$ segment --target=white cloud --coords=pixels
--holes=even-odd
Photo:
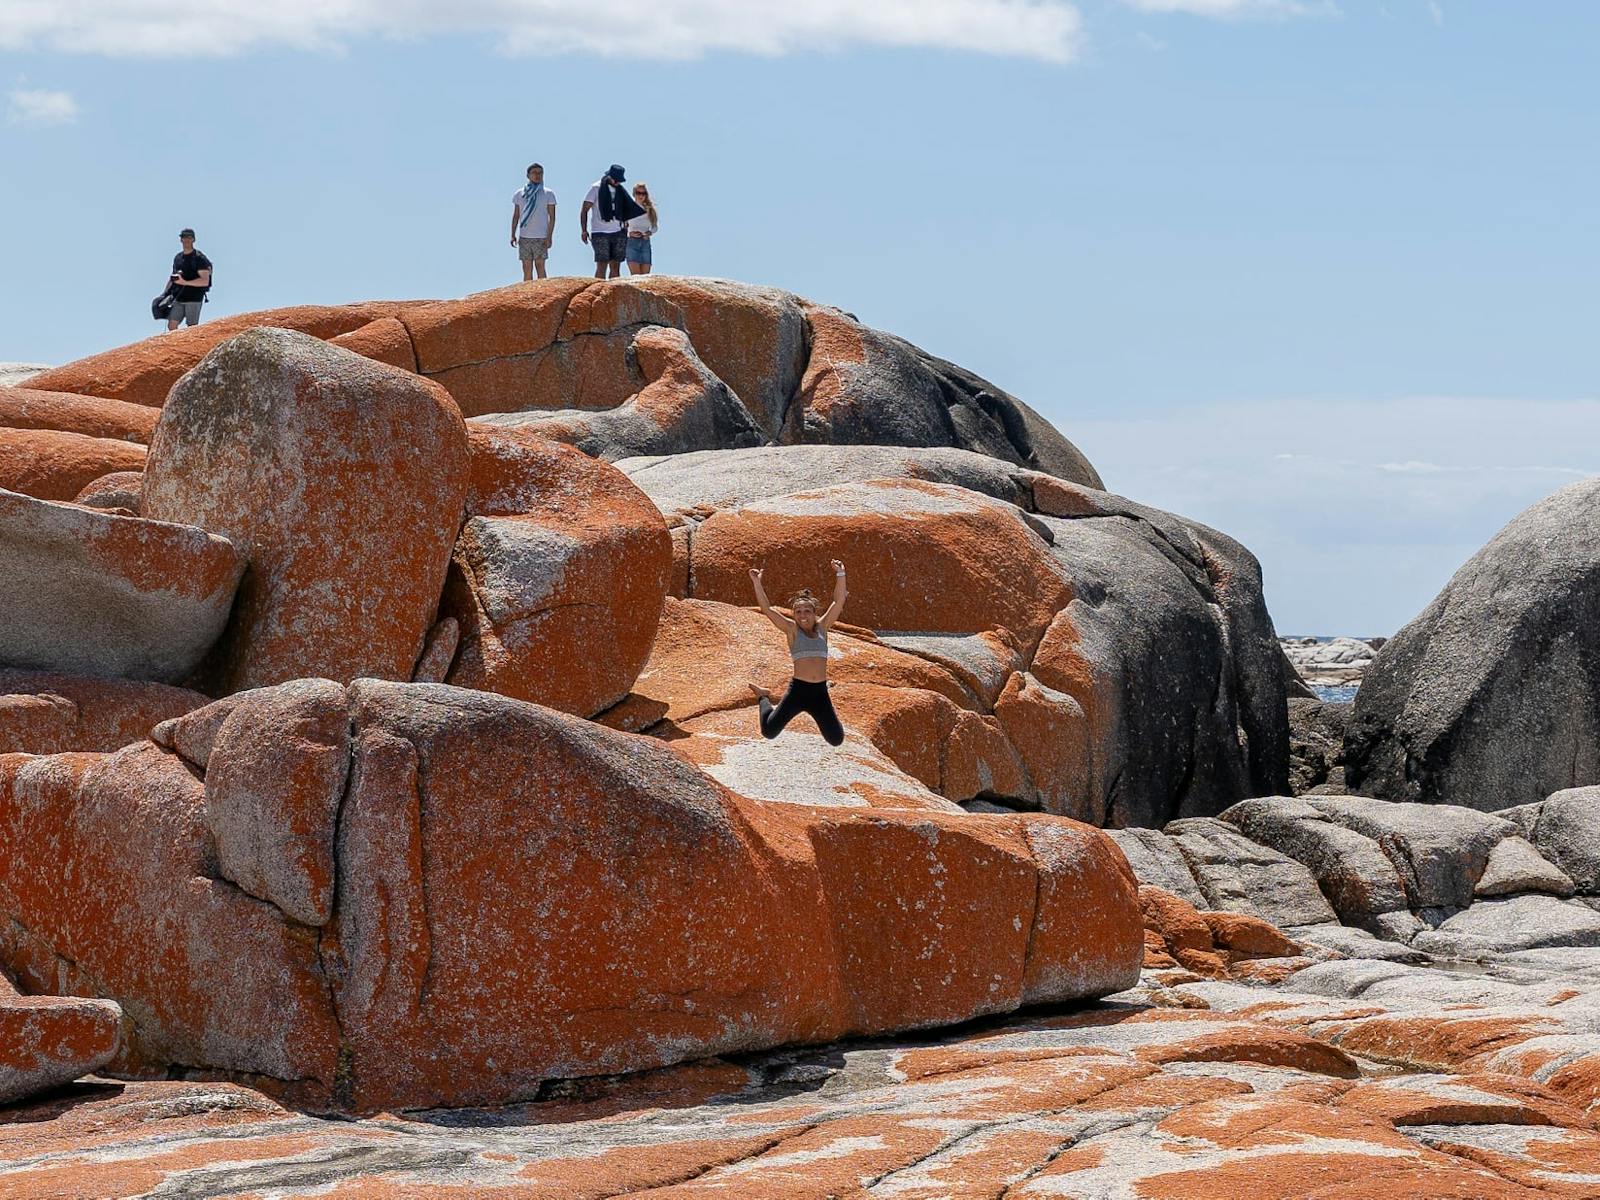
[[[721,51],[766,55],[867,46],[939,48],[1059,62],[1075,58],[1081,42],[1081,16],[1068,0],[706,0],[656,0],[616,10],[590,0],[378,0],[208,0],[187,4],[165,0],[24,0],[0,2],[0,49],[39,49],[118,56],[228,55],[266,46],[328,51],[365,36],[405,38],[460,34],[491,38],[503,52],[520,55],[582,53],[629,58],[680,59]]]
[[[1336,14],[1339,10],[1333,0],[1122,0],[1126,4],[1141,11],[1153,13],[1181,13],[1217,19],[1237,19],[1255,17],[1321,16]]]
[[[30,89],[19,86],[9,92],[6,116],[7,124],[41,128],[71,124],[77,120],[80,110],[73,96],[64,91]]]
[[[1445,23],[1445,13],[1442,5],[1435,0],[1429,0],[1428,9],[1432,19],[1435,24],[1442,27]]]

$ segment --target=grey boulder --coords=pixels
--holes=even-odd
[[[72,504],[49,502],[0,489],[0,666],[173,683],[189,677],[223,630],[245,565],[230,541],[193,526],[112,514]]]
[[[1357,695],[1346,755],[1349,782],[1357,791],[1390,799],[1459,804],[1490,812],[1537,800],[1557,790],[1600,782],[1600,478],[1571,484],[1521,513],[1464,565],[1425,610],[1380,649]]]

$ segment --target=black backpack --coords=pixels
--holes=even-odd
[[[158,321],[165,321],[169,320],[175,302],[174,297],[174,285],[169,281],[165,290],[151,302],[151,312],[152,318]]]

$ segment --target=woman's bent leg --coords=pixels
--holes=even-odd
[[[796,694],[796,688],[792,685],[775,708],[765,696],[759,702],[761,734],[768,739],[776,738],[788,724],[803,708],[802,702]]]
[[[825,685],[820,692],[820,696],[810,710],[823,737],[831,746],[840,746],[844,739],[844,729],[832,703],[830,695]]]

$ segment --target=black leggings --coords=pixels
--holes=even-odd
[[[826,742],[834,746],[840,745],[844,739],[844,730],[832,704],[826,682],[811,682],[793,679],[788,690],[775,708],[764,695],[760,700],[760,728],[763,736],[769,739],[775,738],[799,712],[810,713]]]

